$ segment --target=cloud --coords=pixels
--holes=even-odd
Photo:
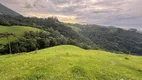
[[[39,18],[52,17],[56,17],[61,21],[69,23],[77,23],[76,17],[74,16],[68,16],[56,14],[50,14],[36,13],[25,13],[27,14],[23,14],[28,17],[31,16],[38,17]]]
[[[39,16],[39,13],[41,17],[48,17],[50,15],[58,16],[58,18],[62,18],[63,21],[70,21],[69,19],[73,20],[71,22],[85,23],[92,24],[99,24],[117,26],[125,26],[136,27],[139,29],[141,29],[142,21],[142,4],[141,6],[142,0],[0,0],[0,2],[22,14],[28,16]],[[69,18],[73,16],[75,18]],[[65,17],[63,19],[63,16],[67,16]],[[18,5],[15,5],[16,4]],[[33,15],[34,14],[36,15]],[[42,13],[42,16],[41,15]]]

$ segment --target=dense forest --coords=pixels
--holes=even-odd
[[[124,30],[124,29],[112,27],[108,27],[96,25],[90,25],[70,24],[66,24],[61,22],[55,17],[46,18],[44,19],[32,17],[31,18],[27,17],[20,16],[14,17],[9,16],[5,15],[0,15],[0,25],[3,25],[11,27],[15,25],[25,26],[29,26],[39,28],[45,31],[46,32],[25,32],[24,37],[17,40],[11,42],[12,52],[14,53],[25,52],[29,52],[35,50],[53,46],[57,45],[66,44],[70,44],[75,45],[81,47],[85,49],[102,49],[108,51],[120,53],[124,53],[138,55],[142,55],[142,33],[139,32],[135,29]],[[4,54],[5,53],[9,53],[9,52],[8,48],[9,44],[6,44],[0,51],[0,53]],[[74,28],[76,28],[81,29],[78,31],[74,30]],[[69,26],[74,26],[72,27]]]

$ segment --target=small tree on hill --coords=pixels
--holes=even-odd
[[[11,36],[16,36],[12,33],[11,33],[5,32],[7,33],[0,33],[0,38],[1,38],[5,37],[7,40],[9,45],[9,49],[10,55],[12,53],[11,46],[9,38]]]

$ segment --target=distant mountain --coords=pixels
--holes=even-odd
[[[22,15],[12,10],[0,3],[0,15],[8,15],[13,17],[17,16],[21,16]]]

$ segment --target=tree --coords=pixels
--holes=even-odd
[[[9,38],[11,36],[16,36],[12,33],[11,33],[5,32],[7,33],[0,33],[0,38],[6,37],[5,38],[7,39],[9,47],[9,49],[10,55],[12,53],[11,46]]]
[[[50,46],[54,46],[57,45],[57,42],[55,38],[50,38]]]

